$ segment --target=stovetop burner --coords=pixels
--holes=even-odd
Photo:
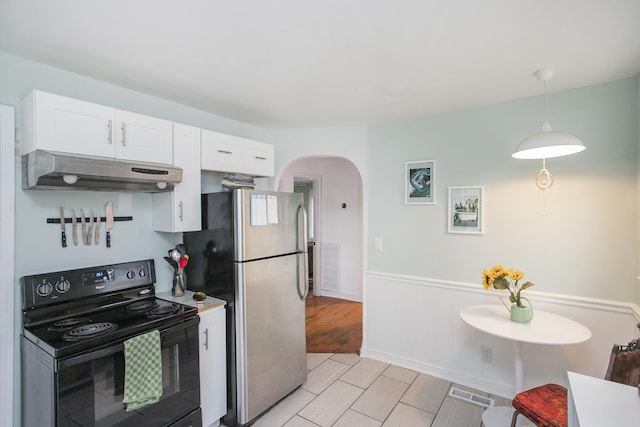
[[[57,321],[47,329],[49,330],[47,331],[62,332],[90,323],[91,323],[91,319],[87,318],[77,318],[69,318]]]
[[[148,311],[158,306],[156,302],[152,300],[144,300],[142,301],[138,301],[130,304],[125,307],[125,312],[135,314],[143,313]]]
[[[67,341],[77,341],[91,338],[114,331],[118,329],[118,325],[114,323],[108,322],[103,322],[99,323],[92,323],[80,326],[70,330],[63,335],[63,339]]]
[[[156,307],[149,311],[147,314],[148,317],[162,317],[164,316],[178,313],[180,311],[180,307],[172,304],[173,305],[162,306]]]

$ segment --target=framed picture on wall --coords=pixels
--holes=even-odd
[[[470,186],[466,187],[449,187],[448,198],[448,233],[484,234],[484,228],[483,224],[484,220],[483,187],[479,186]]]
[[[405,162],[405,173],[404,177],[405,185],[405,204],[435,204],[435,160],[424,160],[422,161],[415,161]]]

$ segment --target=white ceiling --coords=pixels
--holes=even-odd
[[[309,127],[369,124],[489,104],[542,94],[542,84],[533,77],[535,69],[553,65],[557,74],[548,84],[549,93],[635,76],[640,70],[640,0],[215,0],[122,0],[100,1],[72,0],[0,0],[0,50],[188,105],[240,121],[266,127]]]

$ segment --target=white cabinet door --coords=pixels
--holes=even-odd
[[[226,363],[225,308],[222,306],[217,308],[204,311],[200,313],[200,321],[199,325],[200,337],[200,379],[201,405],[203,426],[218,425],[221,417],[226,414]]]
[[[258,177],[274,176],[274,150],[273,145],[249,139],[207,130],[202,130],[202,154],[201,165],[202,171],[221,173],[236,173]]]
[[[202,148],[201,169],[204,171],[233,173],[240,173],[242,169],[242,140],[237,137],[203,129],[202,132]]]
[[[243,148],[243,172],[250,175],[268,177],[274,176],[274,148],[272,144],[249,140],[245,140]]]
[[[201,229],[201,183],[200,162],[201,136],[200,128],[174,123],[173,128],[173,151],[174,165],[181,168],[183,172],[181,183],[177,184],[172,192],[156,193],[152,195],[153,214],[152,225],[154,231],[174,232],[197,231]]]
[[[116,158],[162,164],[173,164],[172,122],[165,120],[126,111],[116,110]]]
[[[23,101],[23,154],[39,149],[75,154],[130,160],[168,165],[173,164],[172,122],[127,111],[40,91],[34,89]]]
[[[115,109],[92,103],[35,90],[23,100],[23,154],[39,149],[113,158],[115,152],[114,137],[115,115]]]

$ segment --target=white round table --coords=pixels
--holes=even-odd
[[[523,324],[511,321],[509,313],[503,305],[477,305],[464,308],[460,312],[461,319],[471,326],[479,330],[492,335],[510,340],[514,343],[515,381],[515,393],[522,391],[523,377],[522,352],[522,343],[552,345],[563,345],[580,343],[588,340],[591,336],[590,330],[581,324],[565,317],[534,309],[533,319],[529,324]],[[494,407],[486,409],[481,420],[487,427],[500,426],[509,426],[513,412],[513,407]]]

